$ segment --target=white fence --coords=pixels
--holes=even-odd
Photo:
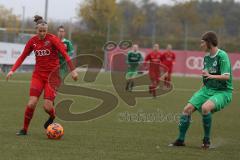
[[[16,61],[17,59],[21,54],[25,46],[26,45],[21,44],[9,43],[0,42],[0,64],[13,65]],[[23,64],[26,65],[34,65],[35,63],[35,56],[32,52],[24,61]]]

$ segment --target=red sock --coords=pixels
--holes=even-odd
[[[156,97],[156,89],[154,89],[153,92],[153,97]]]
[[[149,93],[152,93],[152,85],[150,85],[149,88]]]
[[[164,86],[167,86],[167,78],[165,78],[164,81]]]
[[[152,91],[153,97],[156,97],[156,90],[157,88],[155,84],[152,88]]]
[[[156,88],[154,84],[151,84],[149,87],[150,93],[153,93],[155,88]]]
[[[24,118],[24,125],[23,129],[26,131],[27,131],[31,120],[33,116],[34,110],[35,109],[28,107],[30,106],[26,106]]]
[[[50,110],[45,110],[49,115],[51,118],[55,118],[55,108],[52,107]]]

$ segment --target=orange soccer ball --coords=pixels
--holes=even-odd
[[[49,139],[59,139],[64,135],[64,131],[62,126],[61,125],[57,123],[52,123],[54,124],[49,125],[47,129],[47,135]]]

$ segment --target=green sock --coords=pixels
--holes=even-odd
[[[208,138],[209,140],[210,136],[211,126],[212,121],[212,117],[211,113],[206,114],[208,115],[203,115],[202,118],[203,122],[204,134],[204,138]]]
[[[181,115],[179,125],[179,135],[178,139],[183,141],[185,140],[185,136],[188,129],[190,125],[191,117],[192,116],[186,115]]]

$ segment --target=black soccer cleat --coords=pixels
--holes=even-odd
[[[27,131],[23,129],[20,130],[20,131],[15,134],[18,136],[22,136],[27,135]]]
[[[55,117],[53,118],[54,117],[49,117],[49,119],[45,122],[44,127],[45,129],[49,128],[47,127],[54,122]]]
[[[203,141],[203,143],[201,147],[203,148],[201,149],[209,149],[211,144],[210,141],[210,139],[208,138],[204,138]]]
[[[177,146],[175,147],[185,146],[185,144],[183,140],[181,140],[177,139],[176,141],[168,145],[170,147],[174,147]]]

